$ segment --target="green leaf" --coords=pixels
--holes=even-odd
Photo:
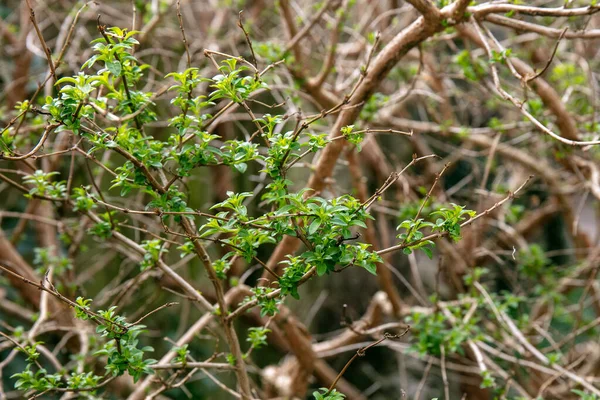
[[[107,68],[114,76],[119,77],[121,74],[122,68],[120,62],[119,62],[115,60],[110,61],[106,60],[106,66]]]
[[[431,259],[433,258],[433,254],[431,249],[428,247],[422,247],[423,252],[427,255],[429,259]]]
[[[369,272],[374,275],[377,275],[377,269],[376,264],[372,263],[366,263],[364,266],[365,269]]]
[[[315,219],[310,225],[308,231],[309,234],[311,235],[315,233],[319,228],[321,225],[322,221],[319,219]]]
[[[366,229],[367,227],[366,223],[360,220],[354,220],[349,224],[352,226],[358,226],[363,228]]]
[[[247,164],[245,163],[238,163],[240,164],[235,164],[233,165],[235,169],[239,171],[240,173],[244,173],[247,169]]]
[[[327,265],[324,263],[321,263],[317,264],[317,272],[318,276],[323,276],[327,271]]]

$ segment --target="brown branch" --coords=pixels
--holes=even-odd
[[[513,96],[504,90],[501,86],[497,69],[495,65],[491,64],[490,66],[493,80],[496,90],[501,97],[509,101],[530,121],[541,130],[555,139],[563,143],[574,146],[584,146],[600,144],[600,140],[588,141],[582,141],[567,139],[555,133],[543,124],[528,111],[527,111],[523,102],[518,100]],[[474,20],[473,24],[487,53],[489,58],[492,59],[492,51],[487,41],[484,37],[478,22]]]
[[[282,10],[282,15],[287,23],[288,30],[292,37],[284,49],[284,53],[292,49],[296,52],[301,52],[297,46],[297,45],[302,38],[306,36],[329,8],[334,0],[328,0],[323,4],[319,10],[311,19],[300,31],[296,33],[296,29],[291,15],[291,11],[289,8],[289,0],[280,0],[280,6]]]
[[[196,362],[186,362],[185,364],[181,363],[163,364],[154,364],[149,366],[155,370],[174,369],[184,369],[203,368],[221,370],[235,370],[235,366],[227,363]]]
[[[567,32],[563,34],[563,30],[554,28],[551,28],[528,22],[514,19],[499,15],[490,14],[483,17],[484,20],[502,26],[521,31],[525,31],[537,33],[543,36],[545,36],[558,39],[562,34],[565,39],[594,39],[600,37],[600,29],[595,29],[580,31]]]
[[[55,82],[57,80],[55,68],[54,63],[52,59],[52,55],[45,41],[42,33],[37,23],[35,12],[31,4],[30,0],[26,0],[29,8],[30,14],[30,19],[33,25],[41,44],[47,59],[48,65]]]
[[[429,0],[407,0],[413,7],[421,13],[425,20],[429,22],[433,22],[437,23],[437,22],[441,15],[439,9]]]
[[[151,315],[165,308],[171,307],[175,305],[176,305],[180,304],[176,302],[169,302],[147,313],[131,324],[132,325],[137,325],[146,318]]]
[[[566,7],[558,7],[554,8],[550,7],[540,7],[517,4],[503,3],[494,4],[492,3],[486,3],[477,6],[469,7],[468,11],[479,17],[494,13],[501,14],[512,12],[534,16],[563,17],[567,17],[591,15],[600,11],[600,7],[596,6],[578,7],[574,8]]]
[[[176,4],[177,12],[177,16],[184,46],[187,58],[187,68],[191,68],[191,58],[189,50],[188,42],[186,38],[180,6],[181,0],[177,0]]]
[[[400,338],[406,334],[410,329],[409,325],[402,333],[393,335],[395,334],[384,333],[384,336],[380,339],[368,345],[357,350],[354,356],[347,362],[338,375],[332,384],[330,385],[328,393],[332,391],[335,387],[340,378],[341,378],[347,369],[357,357],[363,357],[367,350],[378,345],[387,339],[395,339]]]
[[[324,188],[326,180],[331,174],[338,158],[345,145],[345,140],[333,140],[341,135],[341,130],[344,126],[351,125],[359,115],[365,100],[370,97],[377,86],[387,75],[397,62],[413,48],[417,46],[443,27],[439,25],[427,22],[421,17],[399,33],[390,42],[371,63],[369,58],[366,68],[359,81],[348,98],[348,108],[342,109],[329,135],[330,142],[321,155],[307,186],[318,193]],[[298,240],[290,237],[284,237],[274,251],[268,263],[271,268],[278,264],[288,254],[294,253],[298,246]]]
[[[542,70],[535,74],[535,75],[528,77],[526,77],[525,82],[527,84],[532,81],[536,79],[545,73],[551,64],[556,54],[559,45],[562,39],[566,33],[569,27],[565,27],[557,40],[550,57],[545,65],[542,69]]]
[[[462,228],[470,225],[479,219],[487,215],[491,212],[516,196],[529,182],[534,177],[531,176],[523,182],[514,192],[510,192],[505,198],[496,203],[491,207],[478,214],[474,217],[460,224],[461,229]],[[376,253],[382,255],[384,254],[396,251],[409,247],[414,246],[425,241],[432,240],[447,236],[450,234],[446,231],[435,233],[428,235],[419,240],[407,243],[404,243],[397,245],[379,251]]]
[[[0,160],[5,159],[9,160],[16,161],[24,160],[28,158],[34,157],[37,151],[42,148],[48,137],[60,124],[55,123],[47,126],[44,131],[41,138],[35,146],[27,153],[23,155],[13,156],[7,156],[1,153],[0,154]]]
[[[310,84],[316,86],[321,86],[325,81],[329,75],[335,63],[335,58],[340,32],[342,29],[347,13],[347,9],[349,4],[348,0],[343,0],[341,8],[337,10],[337,17],[330,36],[329,50],[327,53],[326,58],[318,75],[312,80]]]
[[[243,11],[240,11],[238,15],[238,26],[243,32],[245,36],[246,41],[251,52],[252,57],[252,61],[256,70],[257,72],[258,70],[258,65],[257,60],[252,44],[250,37],[243,24],[242,17],[242,15]]]

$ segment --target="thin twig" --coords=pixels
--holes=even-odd
[[[352,363],[357,357],[363,357],[367,350],[378,345],[387,339],[395,339],[403,337],[410,329],[409,325],[404,331],[399,334],[393,335],[385,332],[382,338],[368,345],[357,350],[353,356],[345,365],[329,387],[328,393],[332,391],[345,372]]]
[[[141,317],[136,321],[132,323],[131,322],[131,326],[137,325],[146,318],[151,315],[165,308],[171,307],[180,303],[176,302],[169,302],[147,313]]]
[[[54,63],[52,59],[52,55],[44,39],[42,32],[41,32],[36,19],[35,12],[31,4],[30,0],[26,0],[30,11],[30,19],[33,25],[41,44],[47,60],[51,72],[52,78],[53,76],[55,83],[57,79]]]
[[[177,10],[177,16],[184,46],[187,58],[187,68],[191,68],[191,58],[189,50],[188,42],[186,38],[180,6],[181,0],[177,0],[176,6]]]
[[[527,184],[534,176],[530,176],[522,185],[513,192],[509,192],[509,194],[503,199],[481,213],[470,219],[466,221],[461,224],[461,228],[470,225],[476,221],[480,218],[487,215],[494,210],[502,205],[509,200],[515,197]],[[416,241],[401,244],[377,251],[377,254],[385,254],[406,248],[406,247],[413,246],[428,240],[431,240],[447,236],[449,233],[446,231],[443,232],[435,233],[426,236]]]
[[[251,52],[252,57],[254,66],[258,72],[258,65],[257,60],[252,44],[250,37],[243,24],[242,17],[242,15],[243,11],[240,11],[238,15],[238,26],[243,32],[245,36],[246,41]]]
[[[526,85],[527,84],[545,73],[551,64],[556,54],[559,45],[561,41],[566,33],[569,27],[565,27],[558,38],[555,45],[552,53],[547,62],[542,70],[530,77],[527,77],[525,81]]]

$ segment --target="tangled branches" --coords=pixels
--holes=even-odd
[[[222,398],[258,399],[311,397],[324,400],[380,398],[600,398],[600,352],[595,339],[600,322],[597,272],[600,259],[598,204],[600,197],[597,59],[600,20],[595,2],[510,3],[418,0],[379,2],[340,0],[301,2],[282,0],[270,8],[263,1],[201,4],[178,1],[78,3],[28,1],[1,7],[0,145],[0,398]]]

